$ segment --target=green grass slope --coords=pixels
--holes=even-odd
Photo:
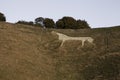
[[[119,80],[120,78],[120,26],[113,27],[109,28],[87,29],[80,30],[64,29],[66,30],[60,29],[44,29],[37,27],[18,24],[15,24],[0,22],[0,80]],[[57,35],[51,33],[52,30],[63,33],[67,35],[76,37],[85,36],[94,38],[94,45],[91,44],[86,41],[84,47],[81,47],[81,41],[66,41],[62,47],[60,47],[61,41],[59,40]]]

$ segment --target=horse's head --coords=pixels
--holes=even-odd
[[[63,36],[61,37],[65,36],[63,37],[69,37],[67,35],[54,31],[50,32],[53,34],[57,34],[59,36]]]
[[[50,33],[59,35],[61,34],[55,31],[53,31]]]

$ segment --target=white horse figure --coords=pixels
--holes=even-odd
[[[59,40],[62,40],[61,46],[63,46],[64,42],[68,40],[81,40],[82,42],[82,48],[84,46],[84,42],[87,41],[93,44],[93,40],[95,40],[91,37],[71,37],[64,34],[53,31],[52,32],[53,34],[57,34],[59,38]]]

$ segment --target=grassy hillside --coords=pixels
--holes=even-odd
[[[63,30],[57,29],[44,29],[37,27],[18,24],[15,24],[0,22],[0,80],[119,80],[120,78],[120,26],[113,27],[107,28],[89,29],[77,30],[67,29]],[[66,41],[62,47],[60,47],[61,41],[59,40],[57,35],[51,33],[52,30],[63,33],[70,36],[76,36],[74,37],[81,36],[89,36],[93,38],[94,38],[94,44],[96,45],[92,45],[86,41],[84,47],[81,47],[81,41]]]

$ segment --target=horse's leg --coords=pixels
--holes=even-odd
[[[63,40],[60,46],[61,47],[62,47],[65,41]]]
[[[92,39],[90,39],[88,40],[91,45],[95,46],[95,43],[92,42],[95,40]]]
[[[84,46],[84,42],[86,41],[82,40],[81,39],[82,43],[82,48]]]

